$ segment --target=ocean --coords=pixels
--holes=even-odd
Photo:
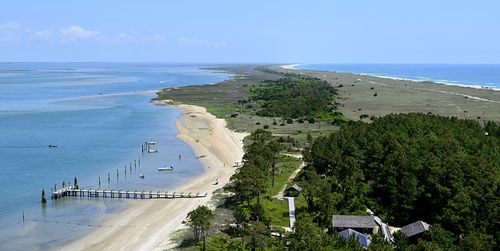
[[[153,191],[172,188],[203,172],[203,167],[187,144],[176,138],[177,132],[175,124],[181,113],[177,108],[152,105],[149,101],[156,96],[154,90],[169,87],[218,82],[228,78],[227,74],[200,69],[200,65],[94,63],[0,63],[0,223],[0,250],[53,250],[101,226],[106,217],[126,207],[127,201],[123,199],[66,199],[58,201],[50,201],[50,193],[54,186],[61,187],[63,181],[67,184],[77,178],[79,187],[96,188],[104,188]],[[150,139],[158,142],[154,147],[160,152],[142,154],[141,145]],[[158,172],[156,168],[173,164],[175,172]],[[46,191],[48,203],[44,205],[40,204],[42,188]],[[51,143],[58,146],[53,148],[48,147]],[[145,175],[144,179],[139,178],[140,173]]]
[[[478,88],[488,88],[500,90],[500,65],[496,64],[302,64],[294,67],[298,69],[334,71],[350,73],[363,74],[374,76],[408,79],[419,81],[430,81],[444,84],[464,86]]]

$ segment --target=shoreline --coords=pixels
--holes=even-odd
[[[172,105],[181,110],[182,116],[175,122],[179,133],[177,137],[187,143],[192,149],[196,156],[206,155],[198,160],[206,167],[202,175],[192,178],[184,184],[175,188],[175,191],[208,193],[207,197],[198,199],[150,200],[129,201],[126,209],[117,213],[106,219],[103,225],[112,226],[107,228],[101,228],[78,239],[59,249],[63,250],[164,250],[172,246],[169,236],[183,226],[183,222],[189,212],[198,206],[207,203],[211,198],[215,190],[225,186],[236,169],[233,166],[234,162],[240,161],[243,156],[243,139],[247,134],[230,131],[226,126],[226,121],[218,118],[207,112],[205,108],[198,106],[180,104],[182,105]],[[155,101],[155,105],[169,105],[165,101]],[[217,186],[213,184],[216,179],[220,180]]]
[[[279,67],[286,70],[312,71],[319,72],[329,72],[343,74],[351,74],[355,75],[373,77],[385,79],[406,81],[410,81],[419,83],[438,84],[438,85],[453,86],[476,89],[479,90],[485,90],[500,91],[500,87],[483,85],[475,84],[466,84],[458,82],[453,82],[449,81],[426,79],[426,80],[403,77],[380,75],[366,73],[362,73],[341,71],[329,70],[310,69],[306,69],[296,68],[304,64],[289,64],[287,65],[280,65]]]

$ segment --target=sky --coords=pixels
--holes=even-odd
[[[44,0],[29,1],[19,0],[13,1],[1,0],[0,15],[0,62],[28,62],[81,62],[85,61],[120,62],[225,63],[455,63],[459,64],[476,63],[500,63],[500,1],[470,0],[370,0],[328,1],[260,0],[198,0],[149,0],[145,1],[111,0],[60,1]]]

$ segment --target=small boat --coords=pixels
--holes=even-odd
[[[156,149],[150,149],[149,148],[148,153],[156,153],[159,151]]]
[[[169,171],[174,169],[174,167],[172,166],[166,166],[158,168],[158,171]]]
[[[48,147],[52,148],[56,148],[58,146],[54,144],[49,144]]]
[[[139,177],[142,179],[144,179],[144,174],[142,173],[140,173]]]
[[[154,145],[158,142],[152,141],[148,141],[147,140],[146,145]]]

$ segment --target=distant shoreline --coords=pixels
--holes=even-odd
[[[303,74],[323,79],[331,83],[338,88],[338,97],[339,101],[338,110],[351,119],[357,120],[361,117],[378,117],[393,113],[401,113],[416,112],[468,119],[484,122],[488,120],[500,121],[500,92],[488,88],[474,88],[470,86],[454,84],[445,84],[433,82],[412,80],[390,77],[386,77],[322,70],[310,70],[278,66],[274,68],[277,72]]]
[[[487,90],[500,91],[499,87],[485,85],[475,84],[465,84],[457,82],[443,81],[430,79],[426,80],[412,78],[404,77],[391,76],[375,74],[367,73],[362,73],[345,71],[329,70],[307,69],[296,68],[302,65],[307,65],[305,64],[289,64],[285,65],[281,65],[280,68],[290,70],[297,70],[312,71],[323,72],[321,71],[338,73],[353,74],[362,76],[366,76],[397,80],[412,81],[421,83],[438,84],[463,87],[478,89],[483,90]]]

